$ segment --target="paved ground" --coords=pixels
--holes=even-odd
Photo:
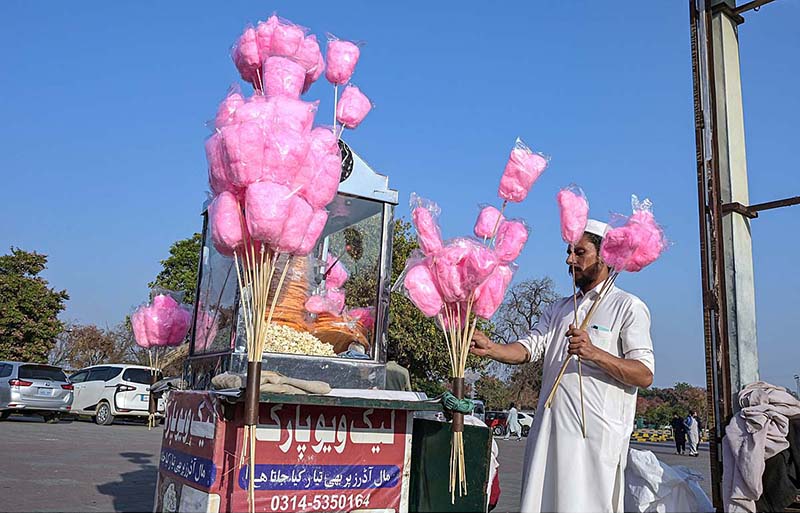
[[[501,496],[494,513],[505,513],[519,511],[519,504],[522,475],[522,468],[526,439],[519,441],[498,439],[501,488]],[[708,448],[706,443],[701,444],[698,457],[679,456],[674,454],[674,445],[670,443],[632,443],[631,447],[640,450],[650,450],[662,461],[673,466],[682,465],[703,473],[706,480],[702,483],[706,493],[710,495],[710,466]]]
[[[127,512],[152,511],[161,436],[161,428],[149,431],[144,425],[131,423],[100,427],[89,421],[70,421],[47,425],[37,417],[13,417],[0,424],[0,453],[3,457],[3,464],[0,468],[0,510],[11,512],[44,511],[108,511]],[[502,494],[496,511],[504,513],[518,510],[524,443],[499,439]],[[709,466],[707,445],[701,446],[701,456],[696,458],[675,455],[672,444],[638,443],[632,446],[641,450],[650,450],[669,465],[683,465],[702,471],[706,477],[704,486],[708,492]]]

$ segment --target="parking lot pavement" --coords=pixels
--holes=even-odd
[[[0,495],[3,499],[1,510],[11,512],[38,511],[112,511],[125,512],[152,511],[162,431],[160,426],[150,432],[144,424],[122,423],[109,426],[99,426],[90,421],[62,421],[56,424],[46,424],[38,417],[12,417],[0,423],[0,432],[3,463],[0,473]]]
[[[519,511],[519,505],[522,482],[522,471],[525,448],[527,439],[518,442],[512,439],[508,441],[496,437],[499,451],[499,465],[501,494],[497,507],[493,513],[505,513]],[[710,467],[708,447],[707,442],[700,445],[699,457],[680,456],[674,454],[675,450],[674,443],[631,443],[631,448],[652,451],[663,462],[672,466],[682,465],[702,473],[705,478],[701,485],[710,497]]]

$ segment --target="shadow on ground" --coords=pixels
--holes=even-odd
[[[118,476],[119,480],[103,484],[97,486],[97,490],[102,494],[112,497],[115,512],[145,512],[153,510],[153,502],[158,470],[158,466],[153,463],[154,455],[138,452],[124,452],[119,454],[131,463],[139,466],[139,469],[123,473]]]

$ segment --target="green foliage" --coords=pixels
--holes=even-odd
[[[706,394],[704,389],[692,386],[686,383],[677,383],[673,388],[657,388],[639,389],[639,396],[637,400],[637,417],[641,417],[647,425],[661,427],[670,423],[674,414],[684,418],[691,411],[696,411],[703,425],[707,425],[706,400]]]
[[[65,290],[57,291],[48,287],[48,282],[38,275],[46,269],[47,256],[34,252],[28,252],[12,246],[10,254],[0,256],[0,359],[17,361],[46,362],[48,353],[55,343],[56,338],[63,329],[63,325],[57,316],[65,307],[65,301],[70,298]]]
[[[170,256],[161,262],[162,268],[154,281],[148,284],[149,287],[159,286],[171,290],[184,293],[183,302],[190,304],[194,303],[194,299],[198,276],[199,260],[202,248],[202,235],[196,232],[193,236],[173,243],[169,250]]]
[[[512,399],[512,392],[506,383],[496,377],[489,375],[483,375],[475,384],[475,388],[476,396],[484,401],[487,410],[503,410],[507,408]]]

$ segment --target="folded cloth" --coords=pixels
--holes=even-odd
[[[287,377],[279,373],[272,371],[262,371],[260,385],[260,392],[268,392],[294,394],[328,394],[332,389],[328,383],[320,381],[306,380]],[[245,381],[245,376],[228,372],[226,372],[213,377],[211,381],[212,387],[217,390],[243,388]]]
[[[306,391],[288,384],[284,384],[262,383],[260,386],[260,393],[276,393],[294,395],[307,395]]]
[[[725,512],[756,512],[755,501],[761,497],[763,491],[762,480],[766,460],[789,447],[787,437],[789,426],[789,419],[800,416],[800,402],[785,389],[763,382],[755,382],[744,387],[738,396],[741,409],[731,420],[726,428],[723,443],[723,466],[722,493]]]
[[[213,388],[218,390],[242,388],[244,380],[242,375],[226,372],[215,376],[211,380],[211,384]]]

